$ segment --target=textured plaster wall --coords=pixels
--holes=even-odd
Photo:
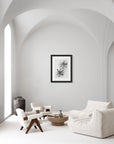
[[[114,26],[112,22],[114,21],[114,5],[112,0],[89,0],[85,1],[81,0],[53,0],[55,1],[47,0],[5,0],[1,0],[0,3],[0,121],[4,120],[3,116],[4,110],[4,83],[3,79],[4,75],[4,52],[3,54],[4,47],[3,43],[4,31],[3,33],[4,28],[8,23],[12,23],[12,97],[22,94],[27,100],[27,109],[30,109],[30,103],[32,100],[37,101],[39,100],[44,102],[46,104],[50,103],[55,106],[54,109],[64,108],[62,109],[82,108],[85,104],[88,99],[105,100],[113,100],[113,93],[110,95],[108,95],[109,91],[108,83],[113,84],[113,82],[109,82],[108,74],[113,64],[109,64],[113,62],[113,50],[110,51],[109,58],[109,62],[107,61],[108,59],[107,55],[111,44],[114,40]],[[73,84],[50,84],[50,60],[49,58],[51,53],[69,53],[73,54]],[[41,61],[43,61],[43,66],[46,63],[45,69],[42,73],[42,65]],[[44,55],[45,57],[45,63],[44,62]]]
[[[84,107],[88,99],[101,100],[106,100],[106,98],[104,97],[102,76],[103,71],[102,66],[102,58],[101,51],[95,41],[88,32],[83,29],[82,27],[75,25],[60,22],[56,23],[50,22],[52,23],[44,24],[37,29],[31,34],[20,49],[17,54],[17,62],[16,67],[17,71],[16,75],[17,77],[16,81],[17,85],[17,95],[21,95],[26,98],[27,102],[27,109],[30,109],[30,102],[37,102],[41,101],[45,104],[49,104],[53,105],[56,110],[60,109],[67,110],[72,109],[76,109],[76,108],[80,109]],[[50,54],[73,54],[73,83],[50,83]]]

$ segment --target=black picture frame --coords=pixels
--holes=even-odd
[[[72,55],[51,55],[51,82],[54,83],[71,83],[72,81]]]

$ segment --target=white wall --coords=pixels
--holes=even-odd
[[[108,73],[108,94],[109,100],[111,100],[114,104],[114,43],[113,43],[110,48],[108,55],[108,71],[107,69]]]
[[[100,52],[101,51],[95,41],[88,32],[84,30],[84,29],[77,25],[73,25],[69,23],[60,22],[56,23],[50,22],[40,26],[39,29],[36,29],[25,42],[23,46],[17,53],[17,80],[16,78],[17,86],[17,95],[22,95],[27,101],[27,109],[30,109],[30,102],[34,101],[41,101],[45,104],[52,104],[56,110],[59,109],[69,110],[70,109],[76,109],[76,108],[80,109],[84,107],[88,99],[101,100],[105,100],[103,89],[102,75],[103,71],[102,66],[102,56]],[[50,83],[50,54],[73,54],[73,83]]]
[[[104,16],[92,11],[84,10],[78,10],[71,13],[62,11],[39,9],[41,10],[33,10],[20,15],[13,20],[13,26],[16,36],[16,61],[15,74],[16,78],[14,84],[15,82],[16,86],[12,88],[15,89],[14,97],[18,95],[22,95],[27,101],[27,110],[31,109],[30,108],[30,102],[35,101],[41,101],[45,104],[52,104],[56,110],[61,108],[65,110],[72,109],[81,109],[85,106],[88,99],[98,100],[105,101],[107,100],[107,66],[106,68],[107,60],[106,51],[108,51],[108,47],[113,40],[114,32],[114,26],[112,22]],[[50,54],[73,54],[73,83],[68,84],[54,83],[54,84],[50,82]]]
[[[19,95],[23,95],[27,100],[28,109],[31,100],[41,100],[45,103],[55,103],[56,109],[61,108],[67,109],[74,108],[82,108],[87,100],[88,99],[106,100],[108,96],[107,95],[107,66],[106,68],[107,60],[107,55],[109,47],[113,40],[114,36],[114,24],[110,21],[114,21],[114,5],[112,4],[112,0],[88,0],[85,2],[82,0],[66,0],[53,0],[55,1],[47,0],[23,0],[14,0],[16,1],[0,0],[0,26],[4,26],[14,19],[13,25],[15,36],[16,43],[13,41],[13,67],[12,72],[13,76],[12,80],[13,88],[13,97]],[[51,84],[49,80],[50,80],[49,57],[53,53],[69,53],[73,54],[73,84]],[[3,27],[2,27],[2,31],[0,30],[0,93],[0,122],[3,118],[3,98],[4,100],[3,87],[4,84],[3,79],[3,62],[4,58],[3,53]],[[40,73],[41,77],[36,75],[43,71],[39,70],[39,68],[42,64],[39,62],[46,56],[47,67],[45,67],[46,73],[48,76],[44,77],[44,73]],[[56,24],[52,19],[52,22],[48,22],[48,16],[50,16],[50,10],[54,18],[55,16]],[[68,22],[66,21],[56,20],[60,15],[62,20],[63,19],[68,17]],[[23,14],[15,19],[14,17],[26,11],[30,11],[26,14]],[[59,93],[63,93],[64,97],[59,96],[58,98]],[[74,23],[75,20],[80,22],[74,25]],[[34,71],[29,70],[33,66]],[[37,11],[39,12],[32,12],[33,9]],[[22,47],[23,40],[26,40]],[[38,61],[38,67],[36,62]],[[61,100],[63,104],[61,106]],[[42,24],[42,19],[44,21]],[[38,25],[40,26],[38,30]],[[32,66],[33,62],[35,64]],[[32,46],[33,52],[31,49]],[[32,53],[32,56],[29,54]],[[63,90],[65,86],[65,90]]]
[[[3,30],[0,30],[0,122],[3,121],[4,117],[4,42],[3,44],[4,40],[4,34]]]

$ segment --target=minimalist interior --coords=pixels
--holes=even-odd
[[[42,144],[52,143],[59,144],[73,144],[78,143],[85,144],[89,143],[94,144],[114,144],[114,59],[114,0],[31,0],[0,0],[0,140],[3,144],[34,143],[38,142]]]

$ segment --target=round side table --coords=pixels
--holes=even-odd
[[[69,120],[68,119],[68,116],[64,115],[61,119],[59,116],[55,115],[54,117],[48,117],[48,120],[53,124],[51,125],[58,126],[63,126],[65,121]]]

